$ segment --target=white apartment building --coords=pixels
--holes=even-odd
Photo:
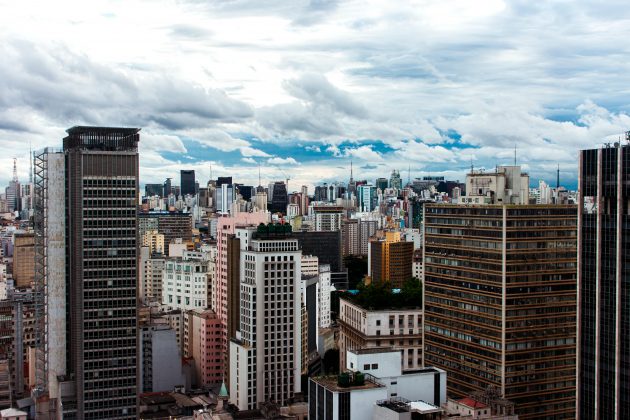
[[[315,231],[337,231],[341,230],[341,224],[343,217],[343,207],[333,206],[313,206],[312,213],[314,216],[314,223]]]
[[[348,351],[344,358],[347,362],[343,369],[346,383],[339,377],[326,376],[309,379],[309,420],[365,419],[411,419],[411,415],[390,417],[388,412],[381,409],[386,401],[406,402],[409,407],[407,412],[430,413],[441,413],[440,406],[447,402],[446,387],[446,371],[432,367],[406,372],[401,369],[401,351],[384,348],[375,348],[362,350]],[[441,418],[432,416],[427,418]]]
[[[372,310],[366,309],[347,299],[340,298],[340,314],[338,320],[340,327],[339,347],[340,351],[340,367],[344,367],[346,363],[346,351],[358,349],[367,349],[387,347],[402,351],[403,355],[401,368],[406,371],[422,368],[422,319],[423,313],[421,308],[394,308],[378,310]]]
[[[300,292],[301,270],[301,253],[297,239],[292,238],[290,232],[272,233],[257,232],[256,228],[236,229],[236,235],[241,239],[240,321],[237,337],[230,342],[230,401],[241,410],[254,409],[264,402],[274,401],[281,406],[286,405],[301,388],[300,376],[301,370],[301,305]]]
[[[165,261],[163,273],[162,303],[173,309],[189,310],[199,308],[204,309],[209,306],[211,299],[215,267],[215,261],[210,259],[208,254],[183,251],[183,258],[170,258]]]
[[[318,329],[322,329],[329,328],[331,324],[331,293],[332,289],[330,264],[319,265],[319,279],[317,285],[317,309]]]

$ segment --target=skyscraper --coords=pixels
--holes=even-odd
[[[38,359],[37,363],[38,413],[51,418],[101,419],[105,418],[136,419],[137,361],[137,234],[138,154],[139,128],[71,127],[63,141],[63,152],[43,151],[36,156],[36,289],[38,300],[38,317],[45,322],[38,327]]]
[[[390,177],[390,188],[397,189],[399,189],[398,190],[402,188],[402,180],[399,171],[395,170],[393,170]]]
[[[180,177],[181,195],[185,197],[187,194],[192,196],[196,195],[195,172],[194,170],[180,170]]]
[[[256,228],[237,229],[236,235],[240,240],[241,247],[240,264],[240,320],[237,335],[230,343],[230,400],[242,410],[258,408],[261,403],[274,402],[280,405],[287,405],[301,388],[300,372],[301,362],[301,302],[300,297],[301,267],[301,253],[297,239],[291,237],[290,225],[269,225]]]
[[[17,161],[18,160],[14,159],[13,164],[13,175],[12,179],[9,183],[5,190],[5,194],[7,202],[7,207],[10,212],[19,211],[21,210],[21,192],[20,185],[17,174]]]
[[[576,207],[567,205],[432,205],[424,205],[424,365],[441,367],[448,372],[448,392],[451,397],[465,398],[472,392],[494,387],[505,398],[514,402],[520,419],[571,419],[575,417],[576,299],[576,256],[577,234]]]
[[[602,148],[581,151],[579,159],[579,188],[578,223],[579,229],[578,252],[578,386],[577,407],[579,419],[621,419],[630,418],[630,248],[629,209],[630,189],[628,182],[630,175],[630,145],[616,145]]]
[[[270,184],[271,198],[270,202],[268,204],[269,209],[272,213],[279,212],[285,214],[288,202],[287,189],[286,185],[283,181],[279,181],[272,184]]]

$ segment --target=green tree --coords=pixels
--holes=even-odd
[[[362,281],[368,270],[367,262],[367,256],[348,255],[344,257],[343,262],[348,271],[348,288],[352,290],[356,288],[358,284]]]

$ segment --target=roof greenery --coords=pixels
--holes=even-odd
[[[362,282],[357,286],[358,293],[355,294],[347,292],[340,294],[340,297],[350,301],[366,309],[373,310],[398,309],[407,308],[422,308],[422,283],[416,278],[411,278],[404,282],[401,289],[392,289],[391,284],[387,282],[366,285]]]

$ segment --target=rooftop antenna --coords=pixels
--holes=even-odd
[[[514,150],[514,166],[517,166],[517,150],[516,145],[515,143]]]
[[[14,182],[18,182],[17,167],[17,158],[13,158],[13,180]]]
[[[33,160],[32,145],[30,139],[29,142],[29,165],[30,163],[29,172],[29,184],[33,184]]]
[[[408,167],[408,184],[406,185],[411,185],[410,170],[410,164]]]
[[[560,173],[559,164],[558,162],[557,171],[557,177],[556,190],[558,190],[560,185]]]
[[[353,163],[351,159],[350,164],[350,183],[354,182],[353,181]]]
[[[208,165],[210,166],[210,180],[214,179],[213,178],[212,173],[212,164]]]
[[[260,161],[258,164],[259,180],[259,186],[261,186],[261,174]]]
[[[471,166],[470,165],[471,171],[471,175],[473,175],[474,168],[473,163],[473,158],[471,154],[470,160]]]

